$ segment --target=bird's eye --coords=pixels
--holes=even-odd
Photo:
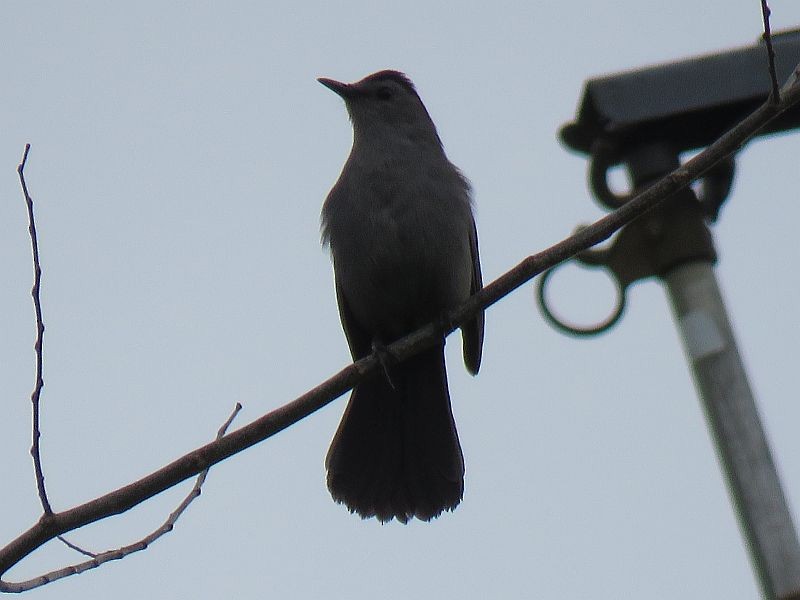
[[[383,86],[378,88],[376,92],[376,97],[380,100],[387,100],[391,99],[392,95],[392,91],[388,86]]]

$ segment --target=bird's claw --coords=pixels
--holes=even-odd
[[[390,372],[390,367],[393,367],[397,362],[396,358],[388,349],[384,344],[377,340],[373,340],[372,345],[372,349],[373,353],[380,364],[387,381],[392,389],[392,390],[396,391],[397,389],[392,379]]]

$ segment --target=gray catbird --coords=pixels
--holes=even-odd
[[[448,161],[434,125],[409,78],[396,71],[381,71],[350,85],[321,77],[319,81],[344,99],[354,129],[353,147],[340,176],[322,207],[322,239],[331,249],[340,316],[353,358],[360,359],[377,350],[384,365],[356,385],[326,458],[327,484],[333,498],[361,516],[405,522],[414,517],[426,521],[456,507],[463,496],[464,463],[450,404],[445,368],[443,340],[402,363],[393,362],[380,350],[385,345],[432,321],[482,288],[476,229],[472,215],[469,184],[456,167]],[[466,369],[477,374],[481,359],[484,321],[482,313],[461,326]]]

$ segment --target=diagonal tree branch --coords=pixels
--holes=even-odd
[[[149,475],[98,498],[59,513],[47,513],[33,526],[0,550],[0,576],[46,542],[61,534],[113,515],[119,514],[223,460],[279,432],[331,402],[348,390],[364,376],[379,365],[373,355],[350,365],[295,400],[216,440],[187,454]],[[704,174],[710,168],[739,149],[756,133],[774,118],[800,100],[800,64],[779,94],[777,102],[768,101],[721,138],[682,166],[615,211],[549,248],[525,259],[515,267],[491,283],[461,306],[449,313],[442,322],[429,324],[386,348],[401,361],[433,343],[481,310],[487,308],[540,273],[577,253],[609,238],[618,229],[659,204],[676,192]],[[0,591],[13,591],[13,584],[0,581]]]

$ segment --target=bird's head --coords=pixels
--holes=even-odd
[[[413,143],[430,142],[441,145],[436,129],[412,82],[403,73],[392,70],[384,70],[368,76],[357,82],[348,84],[326,78],[319,78],[318,81],[333,91],[344,100],[353,125],[356,141],[360,137],[376,137],[409,141]]]

